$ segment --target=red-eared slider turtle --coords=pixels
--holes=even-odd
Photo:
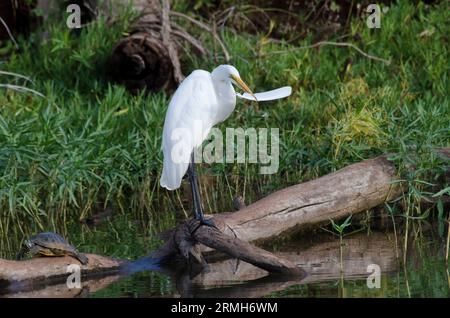
[[[81,254],[60,235],[52,232],[44,232],[35,235],[26,240],[23,245],[22,249],[18,256],[20,260],[26,253],[30,253],[33,257],[36,256],[71,256],[77,259],[84,265],[88,264],[88,260],[85,255]]]

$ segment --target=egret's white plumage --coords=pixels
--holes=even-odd
[[[160,180],[161,186],[171,190],[179,188],[181,181],[187,170],[193,149],[201,145],[213,126],[225,120],[234,110],[236,103],[236,93],[232,84],[236,84],[250,94],[238,95],[243,98],[250,99],[252,93],[242,81],[235,67],[228,65],[221,65],[210,72],[199,70],[192,72],[179,86],[172,98],[167,111],[163,130],[162,147],[164,158],[163,170]],[[272,94],[273,99],[288,96],[285,87],[284,90]],[[270,96],[264,96],[268,101]]]

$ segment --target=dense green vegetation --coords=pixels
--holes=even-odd
[[[445,164],[431,149],[450,145],[449,64],[448,28],[449,12],[445,2],[431,6],[400,1],[383,16],[380,29],[368,29],[363,19],[354,19],[351,24],[351,36],[359,37],[358,41],[349,40],[365,52],[391,61],[390,65],[363,56],[351,47],[324,46],[319,49],[299,48],[314,41],[309,37],[295,45],[267,41],[265,33],[250,35],[225,28],[221,34],[243,79],[257,92],[289,84],[294,88],[292,98],[257,106],[239,100],[235,113],[219,127],[280,127],[280,165],[278,174],[260,176],[257,164],[216,164],[202,167],[201,174],[214,177],[204,178],[204,203],[207,211],[230,211],[232,196],[244,194],[246,202],[251,202],[277,189],[326,174],[352,163],[384,153],[397,153],[394,157],[402,174],[398,178],[410,186],[405,198],[407,209],[394,212],[407,215],[427,217],[429,211],[421,211],[417,201],[444,172]],[[21,51],[14,54],[0,64],[0,69],[29,76],[33,82],[10,76],[0,75],[0,83],[23,85],[45,94],[45,98],[33,94],[1,89],[0,97],[0,239],[2,252],[14,248],[5,239],[37,231],[57,229],[67,232],[66,226],[95,212],[97,207],[111,205],[119,213],[138,217],[145,231],[151,233],[173,223],[175,219],[189,213],[190,204],[186,198],[187,188],[171,192],[159,188],[159,175],[162,168],[160,140],[166,107],[170,97],[160,94],[132,96],[122,87],[110,83],[105,70],[112,47],[127,29],[134,13],[125,12],[112,26],[102,18],[86,27],[78,36],[70,31],[62,20],[54,19],[47,26],[45,36],[38,32],[19,40]],[[187,55],[183,57],[185,74],[196,68],[212,69],[217,62]],[[77,236],[76,240],[90,247],[91,242],[106,241],[115,231],[99,234],[88,233],[88,239]],[[116,239],[135,244],[134,237],[122,238],[133,231],[117,232]],[[142,248],[113,254],[129,257],[137,257]],[[119,228],[136,226],[129,217]],[[444,211],[438,209],[440,221],[445,218]],[[88,249],[107,252],[97,245]],[[354,63],[347,67],[346,60],[350,57]],[[413,164],[414,171],[406,170]]]

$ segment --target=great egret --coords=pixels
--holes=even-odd
[[[203,224],[214,225],[204,218],[194,163],[193,150],[201,145],[213,126],[225,120],[234,110],[236,103],[236,96],[246,99],[260,101],[266,101],[286,97],[291,94],[291,87],[283,87],[272,91],[254,94],[242,80],[236,68],[230,65],[219,65],[211,73],[203,70],[195,70],[181,83],[172,98],[166,114],[162,139],[162,148],[164,156],[163,170],[160,180],[160,185],[171,191],[179,188],[183,177],[188,171],[194,206],[195,217]],[[232,84],[236,85],[242,89],[245,93],[241,95],[236,93]]]

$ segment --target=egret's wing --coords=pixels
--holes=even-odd
[[[216,98],[210,74],[205,71],[194,71],[179,86],[172,98],[167,111],[164,126],[162,140],[162,148],[164,156],[164,160],[163,171],[160,180],[160,185],[170,190],[179,188],[181,181],[187,170],[191,154],[193,149],[200,145],[212,126],[211,117],[209,111],[210,105],[216,102]]]
[[[257,99],[257,101],[267,101],[279,99],[290,96],[292,92],[292,88],[290,86],[287,86],[269,91],[257,93],[254,94]],[[241,98],[255,101],[255,99],[251,95],[247,93],[241,94],[237,93],[237,96]]]

